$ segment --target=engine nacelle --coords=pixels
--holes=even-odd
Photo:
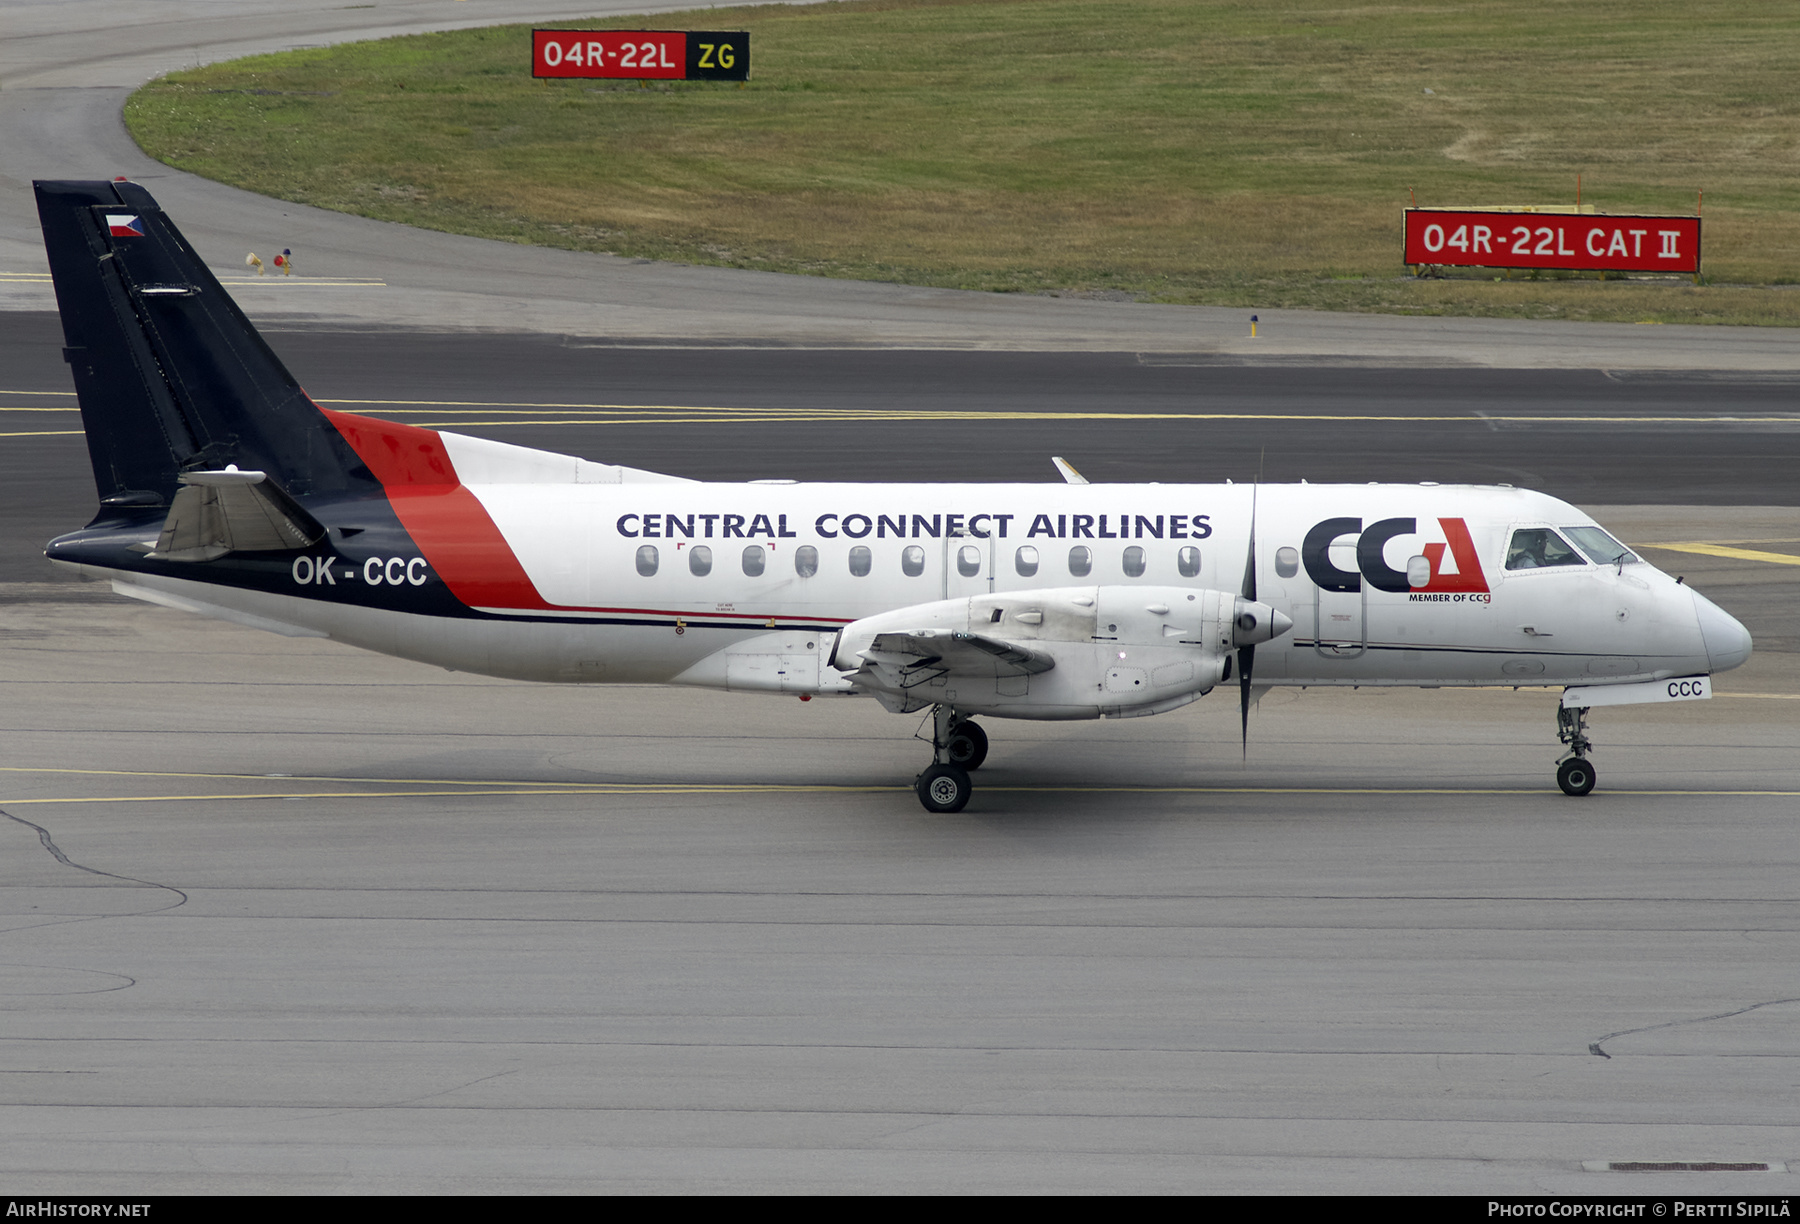
[[[1234,648],[1276,637],[1292,624],[1273,608],[1218,590],[1141,586],[1088,586],[997,593],[922,604],[855,621],[840,632],[829,663],[857,688],[872,694],[898,713],[946,704],[963,713],[1032,719],[1077,719],[1151,714],[1189,704],[1221,681]]]

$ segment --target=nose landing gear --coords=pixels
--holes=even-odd
[[[915,790],[921,803],[928,812],[947,814],[962,811],[973,792],[969,772],[980,767],[988,752],[988,738],[981,727],[944,706],[934,708],[932,720],[934,761],[915,781]]]
[[[1595,788],[1597,776],[1592,764],[1586,757],[1593,744],[1586,734],[1588,707],[1559,708],[1557,718],[1559,740],[1570,747],[1570,753],[1559,762],[1557,773],[1558,784],[1565,794],[1574,797],[1585,796]]]

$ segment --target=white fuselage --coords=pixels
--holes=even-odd
[[[439,617],[332,601],[319,583],[297,580],[289,596],[207,585],[200,566],[193,580],[115,573],[122,590],[270,627],[314,634],[455,669],[540,681],[696,683],[776,691],[847,692],[830,661],[836,634],[850,624],[918,605],[1082,586],[1129,594],[1131,588],[1246,593],[1292,619],[1292,630],[1258,648],[1254,681],[1266,685],[1555,685],[1633,682],[1708,673],[1741,663],[1750,645],[1740,626],[1686,587],[1642,561],[1508,569],[1508,543],[1520,529],[1592,527],[1590,516],[1550,496],[1506,488],[1424,485],[717,484],[679,481],[443,434],[461,477],[530,584],[466,617]],[[443,548],[368,566],[346,582],[417,582],[464,564]],[[791,661],[778,682],[725,666],[732,653]],[[1253,549],[1254,586],[1245,586]]]

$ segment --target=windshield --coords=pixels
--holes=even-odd
[[[1533,569],[1583,564],[1581,558],[1552,530],[1536,528],[1515,530],[1509,545],[1506,562],[1506,570]]]
[[[1587,557],[1597,564],[1603,565],[1636,563],[1640,559],[1601,528],[1588,526],[1563,528],[1565,533]]]

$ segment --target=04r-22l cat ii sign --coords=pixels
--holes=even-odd
[[[533,76],[538,78],[649,79],[747,81],[749,72],[749,32],[704,32],[534,29],[533,33]]]
[[[1162,714],[1235,682],[1246,737],[1250,706],[1268,686],[1559,686],[1560,786],[1575,795],[1595,785],[1583,715],[1591,705],[1708,698],[1711,674],[1743,664],[1752,647],[1744,627],[1700,594],[1645,563],[1580,510],[1550,496],[1506,487],[1432,485],[1089,485],[1063,462],[1064,484],[707,483],[320,408],[302,390],[145,189],[129,182],[38,182],[38,204],[100,503],[91,523],[48,544],[47,556],[136,598],[283,634],[319,637],[458,670],[544,682],[660,683],[814,698],[871,698],[893,712],[927,714],[934,756],[914,785],[928,810],[960,811],[989,746],[978,717],[1070,720]]]

